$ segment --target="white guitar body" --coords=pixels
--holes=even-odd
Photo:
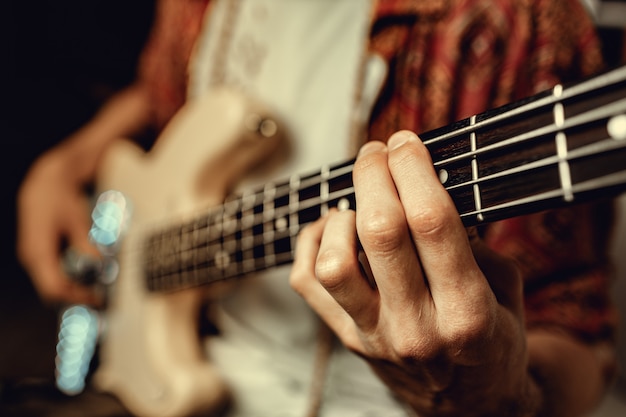
[[[266,118],[266,110],[231,91],[219,90],[184,107],[167,127],[151,151],[146,153],[129,142],[121,140],[113,146],[104,158],[98,181],[99,192],[112,189],[123,192],[133,206],[129,229],[122,241],[118,259],[120,266],[119,276],[111,289],[110,303],[106,311],[106,325],[101,343],[100,365],[94,376],[95,387],[115,395],[135,416],[166,417],[185,416],[202,412],[204,416],[218,411],[228,397],[228,391],[216,370],[205,356],[198,335],[199,308],[207,290],[202,288],[168,293],[148,291],[142,271],[142,243],[153,228],[167,222],[184,220],[200,210],[219,204],[235,183],[255,164],[260,162],[276,148],[280,134],[267,139],[248,122]]]

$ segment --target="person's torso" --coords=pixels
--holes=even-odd
[[[239,188],[251,187],[346,159],[351,153],[350,135],[365,121],[385,74],[384,61],[369,56],[366,49],[373,3],[369,0],[247,0],[236,2],[219,0],[212,6],[190,64],[189,99],[211,92],[212,86],[224,84],[240,89],[274,109],[289,137],[289,157],[282,166],[270,172],[267,177],[259,176],[245,180]],[[318,319],[301,298],[288,287],[289,266],[241,279],[234,291],[217,305],[217,324],[221,331],[221,336],[209,339],[210,354],[234,390],[235,406],[232,416],[303,416],[308,405],[316,344]],[[365,362],[338,346],[333,353],[326,378],[322,416],[405,415]]]

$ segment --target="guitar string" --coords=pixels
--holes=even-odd
[[[612,115],[616,112],[616,108],[624,107],[626,100],[622,100],[602,106],[590,111],[585,112],[568,119],[565,124],[558,126],[551,124],[535,130],[468,153],[458,155],[436,162],[435,166],[457,161],[467,158],[474,158],[481,153],[501,149],[543,136],[558,130],[566,130],[579,125],[599,120]],[[518,172],[535,169],[539,166],[553,164],[556,157],[549,157],[530,167],[518,167],[475,180],[455,185],[446,189],[457,188],[474,184]],[[346,172],[350,172],[354,165],[350,164],[341,168],[341,172],[331,171],[331,176],[326,181],[338,178]],[[305,185],[298,188],[297,192],[318,184],[316,176],[305,178]],[[285,194],[278,194],[277,198],[286,197],[295,191],[284,185],[280,187],[288,190]],[[342,195],[329,196],[328,201],[352,194],[353,190],[348,190]],[[229,235],[221,235],[221,239],[232,237],[237,233],[248,229],[239,228]],[[253,215],[252,227],[268,224],[268,222],[256,223],[257,215]],[[307,199],[302,202],[309,202],[309,208],[319,204],[320,199],[313,199],[313,204]],[[465,130],[475,131],[484,126],[478,123]],[[435,138],[427,143],[431,144],[442,139]],[[306,209],[300,203],[298,211]],[[454,136],[460,136],[459,132],[454,132]],[[254,197],[255,201],[261,193]],[[574,159],[571,155],[568,159]]]
[[[207,284],[228,279],[288,263],[293,260],[293,255],[290,251],[272,255],[273,262],[266,262],[262,265],[257,267],[255,262],[251,268],[242,268],[246,260],[234,262],[226,268],[222,269],[211,263],[212,258],[205,258],[204,264],[196,267],[197,263],[190,267],[179,266],[173,270],[162,272],[154,276],[149,276],[148,281],[149,286],[154,290],[181,289],[191,286]],[[572,191],[576,193],[592,190],[598,187],[606,187],[626,184],[626,172],[620,172],[615,174],[604,177],[599,180],[574,185]],[[564,193],[561,189],[543,193],[539,196],[523,199],[482,210],[481,213],[524,205],[534,202],[563,197]],[[242,254],[246,251],[253,250],[253,247],[239,250]],[[475,215],[479,212],[470,212],[465,215]],[[194,276],[193,280],[188,279],[190,274]],[[254,261],[259,258],[252,258],[247,261]],[[265,244],[260,242],[259,246]],[[221,274],[216,277],[216,273]]]
[[[552,198],[562,197],[565,192],[561,189],[549,191],[529,197],[520,199],[483,209],[479,211],[470,211],[461,215],[461,217],[477,215],[478,214],[525,205],[530,203],[543,201]],[[573,190],[576,193],[590,190],[598,187],[599,185],[605,187],[622,184],[626,183],[626,172],[617,172],[617,173],[598,178],[574,185]],[[265,237],[266,233],[253,235],[251,240],[252,244],[235,249],[234,253],[245,253],[267,244]],[[270,267],[287,262],[291,260],[291,251],[285,253],[273,254],[275,261],[268,263]],[[254,266],[248,269],[235,268],[235,272],[224,277],[227,278],[245,273],[257,271],[257,270],[268,268],[267,263],[260,267]],[[190,248],[189,250],[205,249],[210,247],[217,248],[222,248],[224,244],[216,239],[198,247]],[[204,261],[207,264],[200,268],[214,271],[218,267],[211,264],[211,258],[205,258]],[[178,272],[183,272],[184,267],[180,265],[180,270],[166,273],[159,275],[159,279],[169,276],[176,276]],[[350,195],[354,189],[345,189],[335,197]],[[258,258],[243,259],[233,264],[235,265],[241,265],[248,261],[254,261]],[[293,234],[289,233],[281,238],[289,237]],[[225,237],[235,237],[235,233]],[[252,217],[260,216],[257,214]],[[195,265],[199,265],[196,261]],[[231,250],[231,257],[233,253]]]
[[[492,206],[477,211],[469,211],[460,216],[465,217],[492,212],[499,210],[513,208],[557,198],[561,198],[567,196],[566,192],[561,188],[539,193],[531,196]],[[575,194],[579,194],[583,192],[595,190],[601,188],[607,188],[615,186],[622,186],[626,185],[626,168],[612,173],[578,183],[572,185],[570,191]]]
[[[471,186],[515,174],[530,171],[553,164],[563,159],[556,155],[504,170],[496,173],[445,187],[448,190]],[[234,215],[251,210],[262,205],[267,190],[265,189],[238,199],[231,200],[210,210],[208,217],[220,216],[220,212]],[[569,151],[566,160],[573,160],[598,153],[621,148],[625,145],[618,141],[613,141],[607,137],[592,144]],[[272,199],[277,200],[288,197],[292,193],[302,191],[320,185],[321,174],[313,174],[300,180],[300,186],[295,190],[289,186],[289,183],[284,183],[272,188]],[[506,149],[511,146],[520,144],[546,135],[546,131],[542,131],[536,135],[522,135],[503,141],[505,144],[501,146],[490,146],[489,151]],[[334,180],[353,172],[354,162],[336,169],[331,169],[329,176],[324,178],[325,183]],[[567,129],[601,120],[608,115],[602,114],[595,118],[574,117],[582,123],[572,123],[560,129]],[[324,201],[318,198],[311,198],[300,201],[299,210],[313,207]],[[274,207],[274,210],[283,213],[280,217],[287,216],[290,212],[287,205],[280,207]],[[256,203],[252,206],[248,206],[243,211],[240,207],[244,199],[251,199]],[[328,200],[334,200],[350,194],[338,194],[334,192],[328,195]],[[474,157],[478,155],[477,150],[460,155],[464,158]],[[440,161],[437,165],[443,165],[452,160],[458,162],[459,156]],[[266,223],[253,221],[248,227],[259,226]],[[223,223],[237,219],[223,216]],[[252,218],[263,217],[261,213],[256,213]],[[557,133],[554,127],[550,125],[551,131],[548,133]],[[246,229],[237,229],[236,233]],[[310,203],[303,206],[304,202]],[[231,205],[234,209],[228,209]],[[626,110],[626,99],[624,103]],[[250,223],[249,219],[245,222]],[[538,129],[532,132],[542,130]]]
[[[435,162],[435,166],[453,163],[466,159],[473,158],[487,152],[506,149],[508,147],[532,140],[540,137],[574,128],[582,125],[589,124],[608,118],[626,110],[626,99],[622,99],[605,105],[603,105],[571,117],[558,126],[554,123],[527,132],[469,152],[464,153]],[[470,127],[469,133],[478,132],[477,124]],[[428,143],[424,142],[427,147]],[[551,112],[551,109],[546,110]]]
[[[619,83],[626,79],[626,71],[623,67],[606,74],[603,78],[589,81],[568,88],[558,94],[553,94],[541,99],[520,106],[453,132],[449,132],[432,139],[423,142],[426,146],[476,131],[499,121],[534,110],[561,102],[569,98],[577,97],[596,88],[604,88],[610,85]],[[434,162],[435,167],[469,158],[474,158],[480,154],[518,144],[526,140],[530,140],[549,133],[545,129],[554,130],[556,126],[552,124],[543,128],[544,132],[540,129],[481,148],[471,152]],[[581,120],[581,114],[567,120],[568,126],[560,126],[561,131],[586,122]],[[474,184],[475,180],[470,182],[454,185],[456,188]],[[599,107],[594,111],[599,111],[613,105]],[[337,177],[336,172],[332,172],[335,174],[328,179],[332,180]],[[289,190],[283,197],[288,195],[293,191]],[[315,176],[308,183],[315,181]],[[602,119],[601,114],[595,117]],[[488,180],[483,177],[479,181]],[[589,119],[594,119],[592,114]],[[353,166],[347,166],[349,170]]]
[[[544,93],[553,93],[505,111],[499,114],[480,120],[476,123],[454,131],[443,134],[425,142],[425,144],[434,144],[448,139],[459,134],[471,133],[473,131],[507,119],[516,116],[518,116],[571,99],[579,98],[587,93],[604,88],[615,87],[626,81],[626,65],[587,81],[569,87],[564,89],[562,85],[558,84]],[[488,112],[478,115],[481,116],[486,115]],[[532,100],[532,97],[527,98]]]
[[[570,124],[557,129],[549,125],[550,131],[539,129],[532,132],[536,134],[521,135],[502,141],[502,145],[498,145],[482,148],[476,151],[469,152],[435,162],[434,166],[438,166],[476,157],[486,150],[491,151],[500,150],[545,136],[558,130],[564,130],[595,122],[612,115],[610,112],[616,109],[609,109],[609,112],[589,112],[583,115],[572,118]],[[331,167],[328,177],[318,173],[311,174],[301,179],[299,187],[295,190],[286,182],[272,188],[272,199],[277,200],[287,197],[296,191],[300,192],[319,185],[323,182],[329,182],[351,173],[354,167],[353,160],[346,165],[338,165],[339,169]],[[564,159],[554,155],[543,159],[506,169],[496,173],[445,187],[448,190],[471,186],[510,175],[514,173],[519,173],[550,165]],[[568,151],[566,159],[571,160],[623,147],[619,141],[612,141],[607,137],[592,144]],[[244,212],[239,206],[244,206],[243,200],[251,199],[256,203],[251,206],[247,205],[246,211],[259,207],[264,201],[264,197],[267,192],[265,189],[238,199],[233,199],[214,209],[214,210],[232,215]],[[318,199],[307,199],[300,201],[300,209],[312,208],[324,200]],[[327,200],[332,200],[346,196],[330,193]],[[274,207],[274,210],[282,210],[284,216],[290,213],[284,209],[287,205],[280,207]],[[302,203],[312,200],[317,202],[303,207]],[[253,222],[250,227],[258,226],[265,223]],[[626,99],[623,103],[626,110]],[[208,216],[215,215],[214,211]],[[227,208],[232,205],[233,209]],[[243,230],[238,228],[237,232]],[[230,217],[225,220],[232,220]],[[591,117],[582,117],[587,115]]]
[[[251,231],[253,227],[269,224],[271,222],[264,220],[257,222],[257,218],[263,218],[263,214],[251,213],[252,221],[250,221],[250,215],[241,212],[241,214],[248,217],[225,219],[229,221],[234,221],[237,226],[246,223],[253,224],[245,228],[237,227],[231,232],[226,234],[220,233],[215,240],[201,243],[200,248],[215,247],[219,242],[220,247],[224,246],[218,240],[238,240],[235,234],[247,231]],[[521,166],[462,184],[458,184],[452,187],[466,186],[510,175],[514,172],[517,173],[534,170],[540,167],[558,163],[558,157],[552,156],[536,162],[530,166]],[[589,146],[572,151],[568,156],[569,160],[624,147],[620,142],[612,141],[607,144],[598,146],[597,143]],[[466,217],[475,214],[488,212],[504,208],[509,208],[535,201],[540,201],[545,197],[540,196],[529,199],[517,200],[477,211],[472,211],[461,213],[461,217]],[[267,243],[265,238],[267,231],[260,234],[253,234],[252,245],[240,249],[235,253],[250,251]],[[297,209],[297,213],[315,207],[325,202],[318,198],[309,198],[300,202]],[[332,201],[353,195],[354,191],[352,187],[331,193],[326,201]],[[279,214],[275,218],[286,217],[294,211],[288,206],[274,208]],[[342,175],[350,171],[352,165],[341,167]],[[563,192],[559,189],[548,194],[553,196]],[[209,221],[206,226],[214,226],[218,225]],[[307,180],[309,184],[316,179],[314,177]],[[285,197],[295,190],[289,190],[287,194],[281,194]],[[198,249],[196,246],[184,249],[189,250]],[[284,185],[278,188],[289,189],[288,185]],[[255,201],[261,194],[254,195]],[[272,234],[278,233],[276,230],[272,230]],[[226,212],[223,206],[220,211]],[[302,186],[296,191],[302,191]],[[254,211],[254,206],[248,209]],[[299,228],[303,225],[295,225]],[[338,178],[337,174],[333,178]]]
[[[434,162],[435,167],[467,159],[475,158],[483,153],[492,151],[503,150],[508,147],[526,142],[557,131],[570,129],[586,123],[592,123],[603,119],[613,115],[619,110],[626,109],[626,99],[603,106],[570,118],[564,124],[557,128],[555,124],[551,124],[511,138],[503,140],[497,143],[480,148],[474,151],[463,153]],[[352,161],[346,162],[351,165],[340,166],[343,164],[337,164],[340,168],[331,167],[331,176],[326,180],[333,180],[351,171],[353,167]],[[320,184],[318,172],[305,176],[302,180],[300,189],[303,189]],[[275,195],[276,199],[287,197],[292,190],[288,188],[288,184],[283,184],[284,187],[276,188],[287,188],[287,193]],[[474,180],[469,182],[454,185],[456,187],[474,184]],[[474,132],[479,124],[472,126]],[[257,190],[257,196],[264,193]],[[432,143],[439,138],[435,138],[428,143]],[[227,202],[221,206],[226,206],[231,203]],[[455,136],[463,136],[456,133]],[[620,109],[616,109],[617,105]]]
[[[500,151],[555,133],[606,119],[614,115],[621,110],[626,110],[626,99],[600,107],[570,118],[562,125],[558,127],[553,124],[522,134],[476,150],[460,154],[434,162],[435,167],[442,166],[468,159],[472,159],[486,152]],[[447,190],[469,186],[518,172],[530,170],[536,167],[552,164],[557,157],[555,155],[544,159],[507,169],[491,175],[463,182],[446,187]],[[339,164],[339,168],[330,167],[330,176],[323,178],[323,182],[329,182],[352,172],[354,165],[354,159],[343,165]],[[307,175],[300,179],[300,185],[296,191],[302,191],[321,184],[322,175],[318,172]],[[589,148],[593,145],[588,145],[574,150],[570,150],[567,159],[573,159],[594,154],[594,149]],[[275,188],[274,200],[288,197],[295,190],[289,187],[289,183],[284,183]],[[624,146],[615,140],[603,145],[603,149],[595,150],[595,154],[616,148]],[[217,208],[220,210],[232,204],[239,204],[242,198],[226,202]],[[264,190],[256,190],[255,199],[265,194]],[[594,143],[597,144],[603,141],[611,139],[607,137]],[[232,209],[224,211],[234,214]],[[253,226],[259,226],[256,222]]]

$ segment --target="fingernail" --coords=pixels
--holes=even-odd
[[[411,132],[407,131],[401,131],[393,134],[389,139],[387,144],[390,150],[394,150],[398,148],[408,142],[416,139],[416,135]]]
[[[359,152],[359,156],[379,151],[383,151],[387,148],[386,147],[384,143],[379,141],[371,141],[366,143],[360,148]]]

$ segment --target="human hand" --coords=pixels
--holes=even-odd
[[[291,281],[293,287],[328,324],[347,347],[367,360],[374,370],[388,386],[422,416],[438,415],[491,416],[527,415],[536,408],[539,395],[529,374],[523,317],[521,279],[514,266],[486,248],[478,238],[469,239],[453,203],[434,172],[428,152],[415,135],[408,132],[399,132],[391,137],[387,146],[380,142],[370,142],[363,147],[355,163],[354,176],[357,211],[334,211],[302,231],[298,241]],[[359,241],[367,257],[375,285],[370,284],[359,263]]]
[[[35,288],[43,301],[51,303],[61,302],[97,305],[101,300],[92,290],[68,279],[62,268],[61,253],[66,244],[81,253],[99,256],[97,249],[90,244],[88,233],[91,224],[88,201],[83,189],[83,184],[73,172],[73,165],[69,163],[63,148],[59,147],[44,154],[31,167],[18,192],[17,215],[17,254],[19,260],[31,278]]]

